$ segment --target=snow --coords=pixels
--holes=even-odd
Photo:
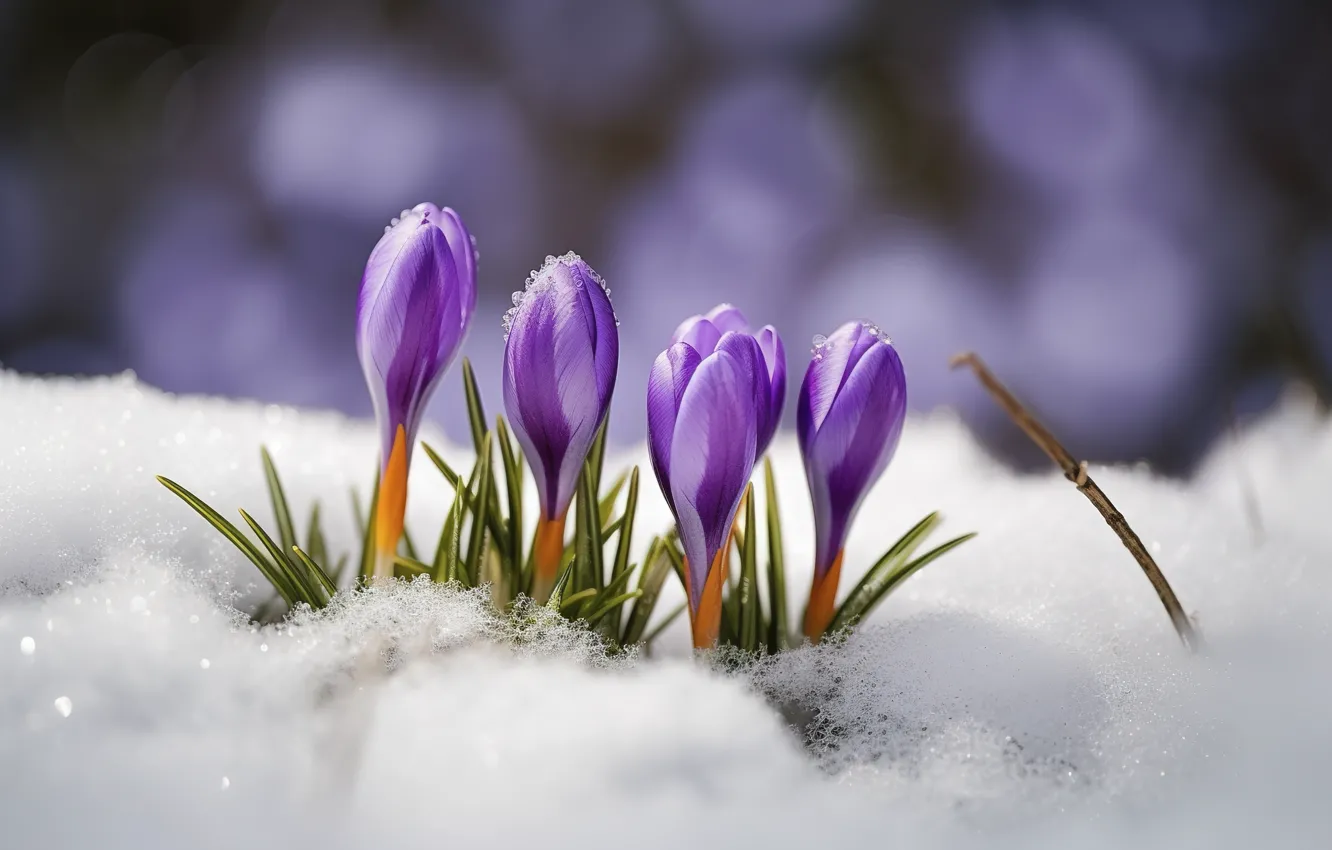
[[[372,426],[331,414],[160,393],[129,378],[44,380],[0,372],[0,844],[11,848],[317,846],[334,848],[476,846],[761,846],[1066,847],[1320,845],[1332,830],[1325,795],[1332,750],[1332,690],[1326,675],[1332,546],[1325,524],[1332,431],[1299,396],[1214,451],[1194,482],[1162,481],[1143,468],[1091,470],[1151,548],[1208,642],[1200,657],[1183,651],[1146,579],[1088,503],[1056,473],[1017,478],[987,457],[951,414],[911,418],[897,459],[864,508],[847,552],[848,581],[915,520],[936,507],[946,513],[945,534],[977,530],[980,536],[914,578],[846,643],[801,649],[728,675],[690,660],[683,625],[668,630],[655,657],[606,657],[581,630],[534,614],[515,624],[492,615],[483,594],[408,583],[348,598],[279,627],[254,628],[230,607],[262,596],[254,568],[152,478],[168,474],[226,513],[243,504],[268,521],[257,446],[271,447],[294,506],[322,498],[333,551],[354,548],[348,488],[369,483],[377,441]],[[795,596],[804,593],[812,547],[797,450],[786,435],[775,444]],[[415,459],[409,523],[419,541],[433,538],[449,491],[423,456]],[[642,545],[668,515],[646,485],[638,541]],[[1261,509],[1261,529],[1248,520],[1243,481]],[[425,434],[451,458],[467,454]]]

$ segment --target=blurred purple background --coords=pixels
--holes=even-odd
[[[608,279],[623,323],[620,381],[611,434],[621,444],[641,439],[646,371],[679,319],[727,299],[784,332],[798,381],[812,336],[854,316],[874,319],[895,337],[908,368],[914,407],[957,406],[994,448],[1021,463],[1033,455],[965,375],[947,371],[949,354],[977,349],[1080,455],[1105,460],[1149,459],[1170,471],[1185,470],[1232,419],[1264,409],[1293,380],[1332,398],[1332,6],[1324,2],[1181,0],[1031,3],[840,0],[395,0],[389,1],[0,0],[0,363],[29,372],[102,373],[130,368],[160,387],[370,412],[351,342],[355,294],[364,260],[390,217],[424,199],[458,208],[480,241],[482,302],[466,349],[497,412],[502,311],[545,254],[576,250]],[[466,432],[456,369],[431,410],[455,437]]]

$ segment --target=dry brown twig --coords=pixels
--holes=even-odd
[[[954,356],[951,362],[952,368],[969,367],[980,382],[1012,419],[1063,471],[1066,477],[1090,500],[1136,560],[1156,591],[1180,638],[1187,648],[1197,652],[1201,647],[1201,638],[1156,562],[1123,516],[1089,475],[1087,462],[1078,462],[1064,447],[993,374],[976,354],[969,352]]]

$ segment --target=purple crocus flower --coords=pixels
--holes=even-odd
[[[786,355],[780,336],[772,325],[766,325],[756,333],[751,332],[749,324],[742,312],[731,304],[723,303],[712,309],[709,313],[688,318],[676,328],[670,343],[686,342],[704,358],[715,349],[723,334],[730,332],[752,335],[759,342],[767,380],[763,398],[767,400],[760,407],[756,460],[762,456],[770,444],[779,426],[786,396]]]
[[[375,579],[392,576],[392,560],[401,534],[406,501],[408,468],[415,437],[427,401],[459,350],[476,304],[476,257],[470,234],[454,210],[424,203],[395,217],[369,256],[360,288],[357,309],[356,343],[381,435],[381,474],[377,504]]]
[[[886,469],[899,444],[907,405],[905,374],[901,360],[888,338],[873,324],[852,321],[838,328],[829,338],[816,338],[812,360],[803,382],[798,402],[798,436],[814,509],[816,540],[815,572],[804,624],[805,635],[817,643],[832,620],[846,536],[866,493]]]
[[[524,292],[514,294],[515,306],[505,315],[506,341],[503,380],[504,405],[513,429],[536,478],[541,510],[534,553],[533,597],[542,602],[548,596],[560,566],[566,514],[587,454],[607,412],[615,384],[618,360],[618,325],[604,281],[578,255],[569,253],[561,257],[547,256],[544,266],[529,277]]]
[[[727,545],[737,509],[754,467],[762,414],[768,403],[768,372],[761,344],[749,334],[729,330],[699,350],[687,340],[674,343],[654,361],[647,394],[649,449],[656,476],[675,517],[685,556],[685,578],[695,648],[715,646],[720,626],[721,592],[727,567]]]

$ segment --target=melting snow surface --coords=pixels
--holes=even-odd
[[[980,537],[913,578],[845,645],[802,649],[730,676],[690,660],[684,627],[672,627],[655,658],[607,659],[585,633],[557,622],[532,623],[520,634],[490,613],[483,597],[417,583],[373,591],[278,627],[254,628],[235,611],[263,597],[255,569],[152,477],[165,473],[227,513],[244,505],[269,522],[257,446],[270,446],[299,512],[321,497],[334,552],[355,547],[348,488],[369,483],[377,443],[371,426],[332,415],[164,394],[129,379],[41,380],[0,372],[0,845],[6,848],[600,846],[934,847],[1327,846],[1331,842],[1332,686],[1329,682],[1332,533],[1329,529],[1332,430],[1298,399],[1216,452],[1192,484],[1160,480],[1141,468],[1092,471],[1153,550],[1208,641],[1204,656],[1186,655],[1145,578],[1089,504],[1056,474],[1017,478],[987,458],[952,417],[911,420],[897,460],[864,508],[847,554],[848,582],[915,520],[936,507],[946,514],[945,533],[979,530]],[[776,444],[793,586],[803,595],[812,547],[797,450],[789,436]],[[419,542],[437,534],[450,493],[427,461],[416,458],[409,523]],[[640,544],[668,518],[654,493],[640,517]],[[1244,506],[1245,479],[1261,512],[1261,532]]]

